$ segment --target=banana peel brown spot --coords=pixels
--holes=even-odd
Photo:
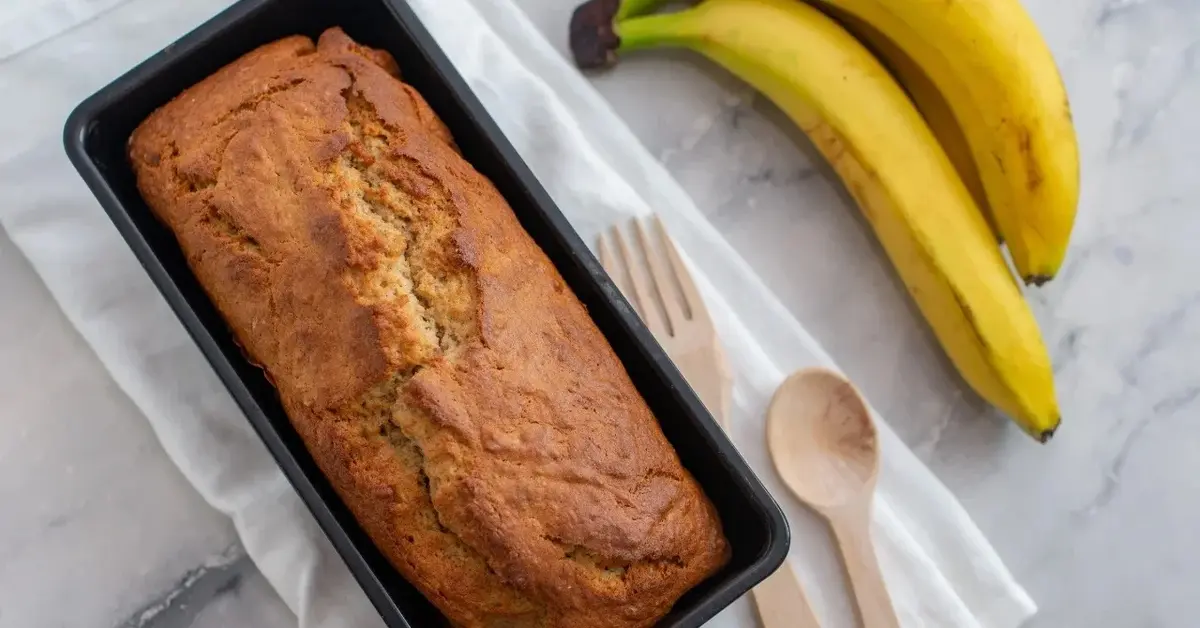
[[[1032,131],[1026,126],[1022,125],[1017,128],[1018,144],[1018,148],[1026,167],[1026,187],[1030,192],[1034,192],[1040,187],[1044,180],[1044,176],[1040,165],[1034,156],[1032,148]]]
[[[1041,274],[1039,275],[1032,275],[1024,277],[1024,282],[1028,285],[1032,285],[1038,287],[1040,287],[1052,280],[1054,276],[1050,275]]]
[[[975,338],[984,352],[991,354],[993,350],[991,346],[980,332],[977,319],[970,305],[968,305],[959,291],[951,287],[951,292],[967,323],[967,327]]]
[[[569,23],[569,44],[576,66],[582,69],[600,69],[610,67],[616,63],[616,51],[620,44],[620,37],[615,33],[614,20],[621,0],[587,0],[575,9]]]

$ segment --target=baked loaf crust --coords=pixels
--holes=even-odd
[[[610,628],[653,625],[684,592],[723,566],[729,552],[716,512],[679,460],[605,339],[494,187],[459,155],[448,132],[419,94],[402,81],[390,55],[358,45],[336,28],[314,42],[298,35],[260,47],[189,89],[145,119],[130,139],[129,154],[144,199],[178,239],[186,259],[251,360],[265,368],[291,420],[324,473],[389,561],[458,626]]]

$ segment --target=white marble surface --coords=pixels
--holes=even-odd
[[[767,103],[710,65],[686,54],[643,54],[593,82],[768,283],[851,375],[910,445],[956,493],[1042,608],[1032,627],[1191,627],[1200,609],[1200,537],[1193,535],[1200,513],[1200,303],[1200,125],[1192,115],[1200,109],[1200,3],[1183,0],[1025,0],[1062,65],[1080,135],[1085,186],[1074,241],[1063,276],[1030,295],[1054,355],[1066,424],[1049,446],[1037,446],[980,403],[950,369],[847,198],[800,135]],[[229,524],[195,497],[163,454],[143,420],[101,369],[7,240],[0,240],[0,504],[0,626],[285,626],[293,620],[237,549]],[[559,49],[565,49],[565,24],[572,0],[520,0],[530,15]],[[183,614],[153,611],[164,599],[193,609]]]
[[[1200,262],[1200,120],[1200,3],[1178,0],[1025,0],[1060,63],[1073,105],[1083,158],[1083,192],[1077,226],[1065,271],[1047,287],[1028,293],[1054,357],[1065,425],[1048,447],[1030,442],[965,389],[927,332],[854,207],[799,133],[773,107],[709,64],[686,54],[641,54],[594,82],[784,302],[854,378],[907,442],[959,497],[1042,609],[1032,627],[1193,626],[1200,607],[1200,538],[1194,534],[1200,515]],[[540,27],[565,51],[560,25],[569,11],[557,0],[525,0]]]

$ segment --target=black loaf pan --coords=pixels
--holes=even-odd
[[[525,228],[547,254],[611,343],[687,468],[694,474],[719,511],[734,552],[729,566],[682,597],[660,626],[698,627],[767,576],[786,558],[790,533],[782,512],[616,289],[606,274],[407,4],[398,0],[242,0],[82,102],[66,122],[64,141],[70,159],[216,371],[390,628],[446,625],[443,616],[389,565],[321,474],[289,422],[264,374],[245,360],[221,318],[189,270],[172,234],[153,217],[137,190],[125,151],[131,131],[157,107],[251,49],[290,34],[316,36],[327,27],[340,26],[358,42],[390,51],[399,62],[405,81],[420,91],[451,130],[466,159],[495,183]]]

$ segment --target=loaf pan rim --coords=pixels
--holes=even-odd
[[[278,465],[384,619],[392,626],[411,626],[346,529],[296,459],[252,391],[222,351],[216,337],[200,317],[101,170],[86,144],[99,116],[184,55],[200,53],[209,39],[279,0],[240,0],[140,63],[82,101],[67,118],[62,138],[68,157],[202,354],[208,361]],[[672,385],[675,404],[695,420],[689,419],[750,501],[756,505],[767,531],[764,549],[748,567],[723,581],[674,625],[698,627],[784,563],[790,544],[790,528],[781,508],[695,394],[529,168],[409,6],[386,0],[375,0],[384,3],[401,28],[421,48],[455,99],[501,156],[535,207],[551,225],[616,311],[619,324],[651,366]]]

